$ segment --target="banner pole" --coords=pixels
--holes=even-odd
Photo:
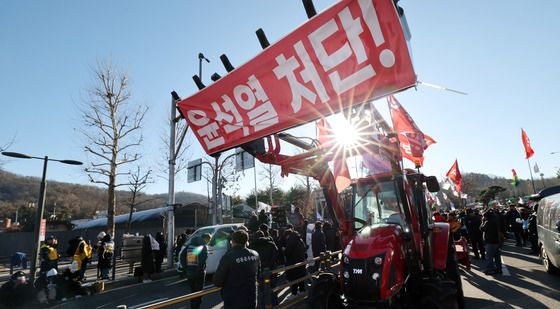
[[[535,195],[536,193],[536,191],[533,177],[530,163],[530,159],[528,157],[527,159],[528,165],[530,173],[531,180],[534,193]]]

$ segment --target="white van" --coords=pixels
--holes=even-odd
[[[203,234],[207,234],[211,235],[211,239],[208,245],[208,257],[206,263],[206,273],[211,274],[215,273],[222,257],[227,252],[228,246],[228,237],[243,224],[239,223],[237,224],[226,224],[203,227],[196,230],[185,243],[182,248],[181,251],[185,249],[193,238],[202,236]],[[178,266],[180,265],[178,261]]]

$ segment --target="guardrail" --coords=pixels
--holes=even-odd
[[[295,264],[271,270],[265,269],[262,274],[262,282],[258,283],[264,285],[263,290],[263,297],[260,298],[264,304],[264,307],[268,309],[273,308],[287,308],[293,305],[301,302],[308,298],[306,293],[299,297],[293,299],[288,302],[283,303],[277,306],[273,306],[273,294],[290,286],[310,279],[319,272],[328,270],[330,268],[339,264],[339,262],[333,263],[332,256],[337,256],[343,251],[337,251],[335,252],[324,252],[321,256]],[[319,266],[316,271],[305,276],[272,288],[272,278],[274,274],[280,276],[286,271],[311,264],[315,264],[318,260]],[[137,309],[158,309],[184,302],[200,297],[221,291],[221,288],[217,287],[212,287],[207,289],[170,299],[136,308]],[[122,305],[116,308],[124,309],[127,307]]]

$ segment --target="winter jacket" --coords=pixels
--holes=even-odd
[[[255,250],[259,254],[261,266],[261,270],[266,268],[270,269],[274,269],[276,262],[278,258],[278,249],[276,245],[272,239],[268,237],[261,237],[254,240],[249,247],[250,249]]]
[[[340,250],[340,237],[339,233],[333,228],[332,227],[328,228],[324,228],[323,232],[324,232],[327,250],[334,252]]]
[[[521,216],[519,212],[515,209],[514,210],[510,210],[506,213],[507,223],[513,230],[522,229],[521,218]]]
[[[234,246],[223,256],[213,277],[214,284],[219,287],[222,287],[221,294],[224,304],[224,309],[235,309],[256,308],[257,304],[257,276],[259,275],[260,263],[259,254],[255,251],[242,246]]]
[[[482,221],[480,229],[483,233],[483,238],[485,243],[490,244],[497,244],[501,243],[501,228],[500,224],[499,215],[494,213],[487,213],[487,219]]]
[[[47,244],[43,244],[40,248],[40,271],[42,272],[46,272],[51,269],[54,268],[58,270],[58,262],[59,256],[56,248],[51,246]]]
[[[284,253],[286,262],[286,266],[293,265],[306,260],[306,247],[301,238],[297,232],[291,232],[286,238],[286,245]],[[286,271],[286,273],[288,280],[294,280],[301,277],[306,275],[306,270],[305,265],[291,270]]]
[[[144,274],[153,274],[155,271],[154,256],[152,248],[152,241],[151,243],[150,235],[145,235],[142,242],[141,258],[141,262],[142,270]]]
[[[201,237],[194,237],[190,242],[181,252],[179,257],[182,268],[187,278],[193,278],[204,277],[205,273],[206,265],[208,254],[207,247],[204,241]]]
[[[99,246],[97,250],[98,258],[98,267],[101,268],[110,268],[112,265],[112,260],[114,253],[114,249],[115,245],[111,238],[112,237],[108,234],[103,237]]]
[[[166,251],[166,244],[163,233],[159,232],[158,231],[155,238],[159,245],[159,250],[155,250],[154,253],[154,259],[155,263],[159,263],[160,264],[163,262]]]
[[[313,257],[317,257],[321,255],[321,253],[326,251],[326,245],[325,234],[321,231],[323,230],[315,230],[312,235],[312,237],[311,241]]]

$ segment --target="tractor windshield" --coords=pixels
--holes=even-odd
[[[386,182],[361,184],[357,184],[354,190],[354,228],[358,229],[370,225],[383,223],[403,225],[402,209],[402,205],[398,196],[397,187],[393,181]]]

